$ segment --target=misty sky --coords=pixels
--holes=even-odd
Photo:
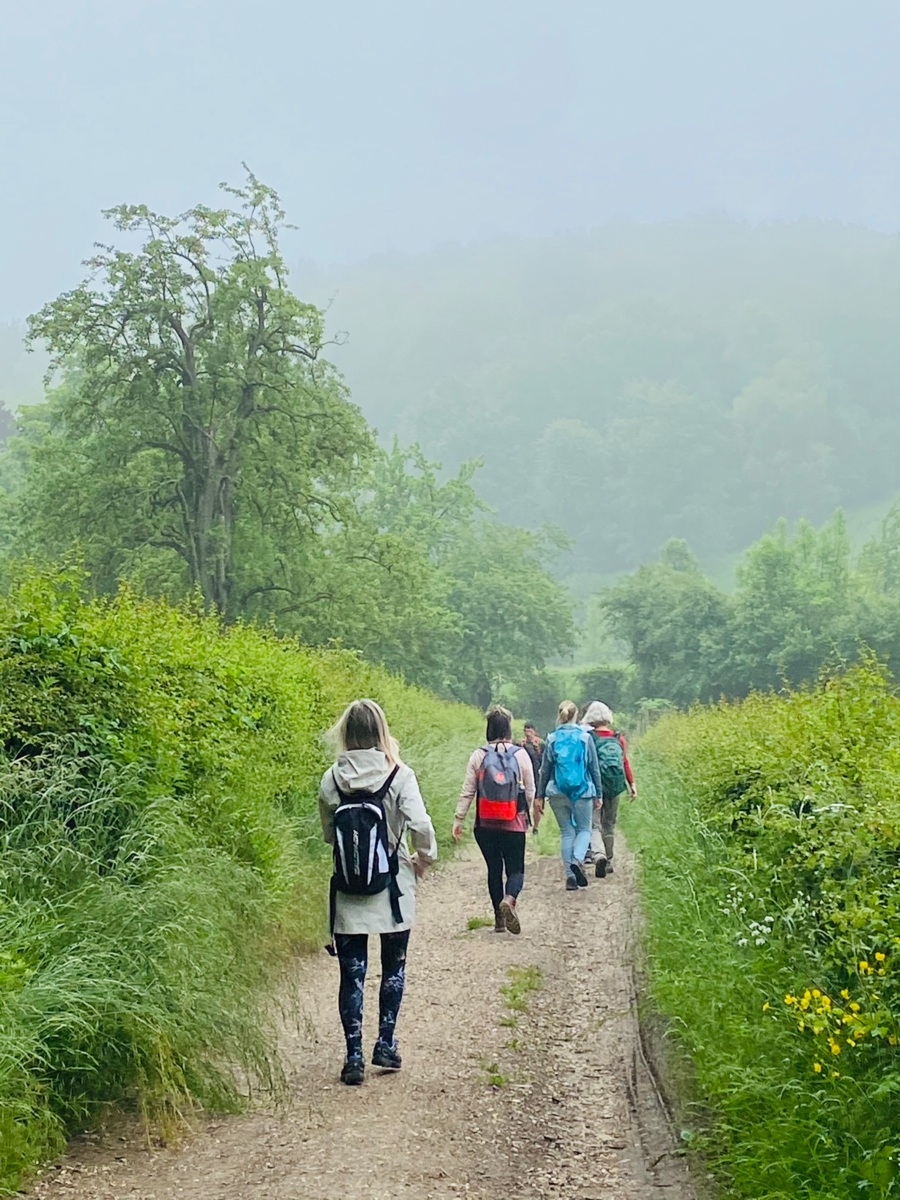
[[[818,216],[900,229],[900,2],[777,2],[594,0],[170,0],[32,0],[5,6],[0,37],[0,141],[3,173],[0,320],[21,317],[79,278],[79,263],[103,231],[99,209],[127,199],[173,212],[199,201],[215,203],[218,181],[239,178],[242,159],[279,191],[299,231],[287,252],[326,263],[506,234],[538,235],[595,225],[613,216],[656,218],[716,210],[758,219]]]

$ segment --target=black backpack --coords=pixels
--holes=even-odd
[[[399,846],[402,836],[391,850],[384,800],[400,768],[396,765],[377,791],[357,791],[349,794],[341,791],[333,772],[332,777],[340,802],[334,813],[333,873],[331,883],[331,928],[333,933],[336,891],[359,896],[374,895],[390,889],[391,911],[396,924],[402,923],[399,901],[402,894],[397,882]]]

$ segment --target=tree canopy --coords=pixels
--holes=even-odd
[[[324,350],[327,345],[323,312],[292,293],[278,240],[286,220],[276,194],[249,173],[243,187],[223,187],[234,206],[215,209],[200,205],[174,218],[124,204],[107,213],[123,244],[98,247],[85,282],[48,304],[29,321],[32,342],[49,352],[51,389],[43,403],[23,407],[1,463],[0,531],[6,555],[60,560],[77,547],[98,592],[113,592],[122,579],[176,599],[194,593],[226,622],[254,618],[317,643],[340,642],[426,686],[459,699],[486,704],[503,684],[525,682],[574,643],[572,607],[565,589],[548,574],[559,536],[499,525],[474,490],[475,460],[448,476],[417,447],[382,449]]]
[[[293,562],[274,553],[276,541],[299,548],[338,508],[338,496],[372,446],[368,429],[332,367],[320,357],[324,338],[321,312],[291,294],[277,239],[285,218],[275,194],[249,174],[245,187],[227,190],[239,203],[238,211],[198,206],[176,218],[162,216],[141,205],[123,205],[106,213],[118,231],[144,240],[136,251],[102,246],[89,262],[91,277],[31,318],[30,335],[48,347],[52,366],[71,372],[46,406],[47,432],[35,454],[35,469],[60,481],[58,490],[40,483],[31,492],[31,511],[48,539],[52,528],[104,526],[112,554],[104,567],[111,577],[124,570],[129,553],[165,549],[181,558],[187,582],[229,619],[239,614],[262,588],[295,601],[304,593]],[[268,562],[260,562],[260,540],[268,544]]]
[[[600,594],[600,602],[614,634],[621,639],[634,670],[630,697],[662,697],[682,705],[811,682],[825,666],[846,663],[874,651],[896,672],[900,666],[900,577],[896,571],[900,541],[900,505],[898,501],[884,520],[881,532],[854,557],[841,512],[819,530],[803,521],[794,530],[783,520],[749,548],[738,566],[736,590],[727,594],[706,577],[685,542],[669,542],[656,563],[645,565]]]

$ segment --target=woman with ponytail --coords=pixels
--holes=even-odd
[[[548,799],[560,828],[562,858],[566,874],[566,890],[587,886],[588,880],[583,865],[590,846],[592,818],[595,802],[602,799],[602,790],[597,752],[590,734],[576,723],[577,707],[571,700],[564,700],[559,706],[556,728],[549,736],[546,743],[535,805],[535,827],[539,824],[543,812],[544,798]]]

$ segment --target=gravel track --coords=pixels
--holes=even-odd
[[[677,1154],[641,1047],[633,985],[636,897],[631,862],[623,851],[615,874],[576,893],[564,892],[558,859],[531,860],[520,906],[523,930],[519,938],[485,929],[467,932],[467,919],[489,912],[481,861],[474,851],[426,880],[420,889],[419,920],[411,940],[407,992],[398,1030],[405,1066],[396,1076],[370,1070],[364,1087],[351,1089],[337,1083],[343,1049],[335,1003],[337,967],[327,956],[298,962],[301,1018],[283,1029],[283,1052],[291,1098],[279,1107],[203,1121],[176,1146],[151,1145],[140,1129],[120,1122],[78,1140],[27,1194],[35,1200],[395,1200],[404,1198],[498,1200],[502,1197],[551,1200],[645,1200],[651,1197],[694,1200],[684,1165]],[[539,967],[541,986],[526,995],[527,1011],[513,1013],[501,993],[512,968]],[[378,964],[367,984],[367,1047],[373,1042]]]

